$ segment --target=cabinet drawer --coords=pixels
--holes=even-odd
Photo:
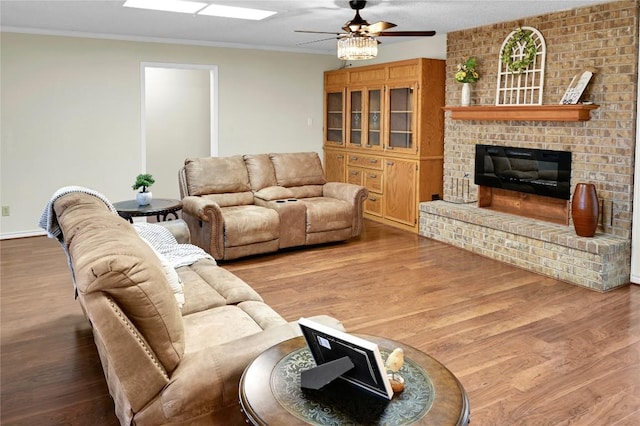
[[[382,158],[364,155],[352,154],[348,154],[348,165],[356,165],[362,167],[379,170],[383,170],[383,163]]]
[[[383,192],[382,187],[383,189],[383,173],[380,171],[364,170],[364,186],[370,191],[381,193]]]
[[[364,174],[367,173],[363,170],[358,168],[347,167],[347,183],[363,186],[364,182]]]
[[[364,211],[367,213],[378,216],[382,216],[383,197],[381,194],[370,192],[364,203]]]

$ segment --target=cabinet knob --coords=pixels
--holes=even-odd
[[[378,176],[375,174],[369,174],[368,177],[371,178],[375,178]]]
[[[377,159],[370,159],[369,162],[373,164],[377,163]]]
[[[350,157],[350,160],[355,161],[359,160],[358,159],[358,157],[354,156]]]
[[[369,197],[369,201],[375,202],[376,200],[377,202],[377,198],[375,197]]]
[[[338,154],[337,159],[342,159],[345,157],[343,155],[339,155]]]
[[[351,171],[350,174],[354,176],[356,176],[360,173],[357,171]]]
[[[394,163],[393,161],[387,161],[386,164],[387,165],[391,166],[395,164]]]

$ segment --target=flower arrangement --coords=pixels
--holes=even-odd
[[[472,83],[478,81],[479,75],[476,70],[477,62],[475,57],[468,57],[465,62],[457,65],[457,70],[454,77],[457,82],[464,83]]]

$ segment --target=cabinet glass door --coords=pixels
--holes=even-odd
[[[348,143],[351,145],[362,146],[363,140],[363,90],[349,91],[349,139]]]
[[[342,145],[344,141],[344,123],[343,116],[344,106],[343,91],[337,91],[335,92],[327,92],[326,96],[325,139],[325,143],[332,144]]]
[[[415,92],[413,87],[403,87],[399,88],[391,88],[389,91],[389,128],[386,149],[394,149],[415,152],[415,126],[414,122],[415,116]]]
[[[368,91],[368,121],[367,145],[373,147],[381,147],[381,120],[382,114],[381,105],[382,107],[381,96],[382,91],[378,89]]]

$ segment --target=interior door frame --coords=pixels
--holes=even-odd
[[[146,81],[145,72],[147,68],[166,68],[171,69],[202,70],[209,71],[210,85],[210,91],[209,95],[210,101],[210,156],[218,156],[219,149],[218,116],[218,65],[185,64],[154,62],[141,62],[140,67],[141,91],[140,99],[141,99],[140,111],[141,135],[140,147],[141,169],[142,173],[146,173],[147,161],[146,150],[147,146],[146,123]]]

